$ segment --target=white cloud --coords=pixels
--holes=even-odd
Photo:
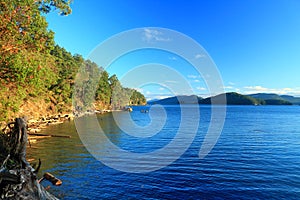
[[[165,83],[177,83],[177,81],[170,80],[166,80]]]
[[[298,96],[300,95],[300,88],[268,88],[261,86],[247,86],[245,87],[243,92],[247,94],[260,93],[275,93],[281,95],[285,95],[285,94],[289,95],[293,95]]]
[[[263,86],[245,86],[244,88],[248,90],[257,91],[266,91],[270,90],[270,89],[262,87]]]
[[[162,99],[167,98],[173,96],[171,95],[164,95],[158,94],[154,94],[150,96],[147,96],[146,99],[147,101],[157,99]]]
[[[224,89],[225,92],[240,92],[240,89],[232,85],[228,85],[226,86],[222,86],[224,87],[220,89]]]
[[[200,76],[194,75],[187,75],[188,78],[195,79],[199,77]]]
[[[144,31],[144,39],[149,42],[158,41],[165,42],[172,41],[170,40],[172,39],[168,38],[163,37],[163,33],[157,30],[153,29],[145,28]]]
[[[283,91],[290,92],[294,91],[293,90],[292,88],[283,88]]]
[[[203,87],[196,87],[197,90],[204,91],[207,89]]]
[[[161,96],[156,96],[156,99],[162,99],[167,98],[172,96],[168,95],[159,95]]]
[[[196,79],[193,81],[199,83],[201,81],[197,79]]]
[[[224,86],[224,89],[235,89],[231,86]]]
[[[199,59],[205,57],[205,55],[203,54],[196,54],[195,57],[195,59]]]
[[[158,89],[161,91],[165,90],[165,88],[161,87]]]
[[[232,82],[228,82],[228,84],[232,86],[236,84]]]
[[[169,59],[170,60],[174,60],[174,61],[178,59],[174,56],[170,56]]]

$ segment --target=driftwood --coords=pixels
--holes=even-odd
[[[10,123],[9,126],[10,130],[8,134],[6,134],[6,144],[7,148],[0,152],[2,154],[7,154],[6,159],[2,162],[0,170],[0,199],[17,200],[36,200],[56,200],[58,199],[46,191],[42,185],[40,185],[39,181],[36,174],[38,172],[27,162],[26,157],[27,133],[26,129],[27,127],[25,120],[21,118],[17,118],[14,123]]]
[[[67,135],[62,135],[48,134],[34,133],[30,133],[27,135],[38,136],[53,137],[69,138],[71,138],[71,136]]]
[[[52,183],[52,184],[56,186],[60,186],[62,183],[62,181],[61,180],[57,178],[53,175],[47,172],[48,173],[46,173],[42,176],[44,177],[40,179],[39,182],[39,183],[43,181],[43,180],[47,180]]]

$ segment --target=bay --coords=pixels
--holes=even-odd
[[[61,199],[300,199],[300,106],[227,106],[226,118],[224,127],[216,144],[210,153],[203,159],[199,159],[199,151],[209,127],[211,120],[211,106],[206,106],[186,106],[188,111],[188,119],[183,122],[194,124],[197,117],[194,113],[200,112],[200,120],[194,138],[188,139],[194,136],[189,129],[184,129],[187,133],[186,138],[182,137],[178,147],[178,152],[174,147],[174,154],[166,154],[166,159],[180,153],[183,148],[188,147],[179,158],[169,165],[155,171],[144,173],[129,173],[120,171],[107,166],[92,156],[87,150],[81,141],[73,121],[49,127],[43,133],[67,135],[71,135],[72,139],[60,138],[44,138],[33,144],[28,150],[28,157],[42,160],[42,165],[39,176],[48,171],[62,179],[63,185],[59,187],[51,186],[50,191]],[[163,110],[156,111],[146,106],[134,107],[132,113],[118,112],[113,114],[109,113],[97,116],[100,125],[108,139],[115,145],[121,149],[139,154],[150,153],[162,149],[173,141],[182,122],[182,111],[179,106],[165,106]],[[134,123],[140,127],[137,135],[148,134],[149,137],[135,137],[133,133],[126,133],[131,126],[126,126],[129,118]],[[82,122],[87,125],[87,132],[92,135],[97,133],[98,129],[88,126],[90,117],[82,117]],[[108,151],[108,143],[102,142],[99,149],[104,156]],[[150,162],[141,162],[139,168],[148,167]],[[155,121],[160,123],[150,126]],[[151,110],[145,113],[140,110]],[[118,165],[124,165],[123,161]],[[156,134],[150,135],[151,131]],[[45,181],[44,186],[48,185]]]

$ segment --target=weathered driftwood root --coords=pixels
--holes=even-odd
[[[17,118],[14,123],[9,124],[10,131],[7,136],[7,143],[8,149],[2,153],[6,153],[8,154],[6,158],[2,163],[0,170],[0,199],[17,200],[36,200],[56,200],[57,198],[47,192],[42,185],[41,186],[36,175],[36,170],[27,162],[26,157],[26,147],[27,141],[26,124],[25,120],[21,118]]]
[[[43,180],[47,180],[53,184],[51,185],[59,186],[63,183],[62,182],[61,180],[57,178],[53,175],[47,172],[42,176],[44,177],[39,180],[39,183],[43,181]]]

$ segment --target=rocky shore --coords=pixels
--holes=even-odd
[[[73,114],[59,114],[57,115],[45,117],[42,117],[38,119],[31,119],[27,121],[28,125],[28,130],[27,128],[28,134],[32,134],[41,132],[44,128],[46,128],[51,125],[63,123],[63,122],[73,120],[74,116]]]

